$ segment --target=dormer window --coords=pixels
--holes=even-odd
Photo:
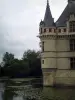
[[[75,21],[71,21],[70,23],[69,21],[69,31],[71,32],[75,32]]]

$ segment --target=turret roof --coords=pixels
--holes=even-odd
[[[52,18],[51,9],[50,11],[49,1],[47,0],[47,3],[45,15],[44,19],[45,27],[48,27],[53,26],[54,22],[54,19]]]

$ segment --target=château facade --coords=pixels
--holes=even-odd
[[[43,84],[46,86],[51,86],[59,84],[68,85],[75,85],[75,0],[68,0],[68,3],[66,7],[62,13],[61,15],[55,23],[54,20],[52,16],[49,4],[49,1],[47,0],[47,4],[46,9],[44,20],[40,22],[39,33],[40,43],[41,51],[42,49],[41,56],[41,63],[43,75]]]

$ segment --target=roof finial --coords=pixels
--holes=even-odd
[[[49,4],[49,0],[47,0],[47,4]]]
[[[75,2],[75,0],[68,0],[68,4],[69,3]]]

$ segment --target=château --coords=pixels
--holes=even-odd
[[[46,86],[52,86],[60,84],[61,85],[65,85],[70,86],[75,85],[75,0],[68,0],[68,3],[66,7],[56,22],[54,22],[54,18],[52,16],[49,4],[49,1],[47,0],[46,12],[45,13],[44,20],[41,20],[39,27],[39,36],[40,40],[41,54],[41,63],[43,75],[43,84]]]

